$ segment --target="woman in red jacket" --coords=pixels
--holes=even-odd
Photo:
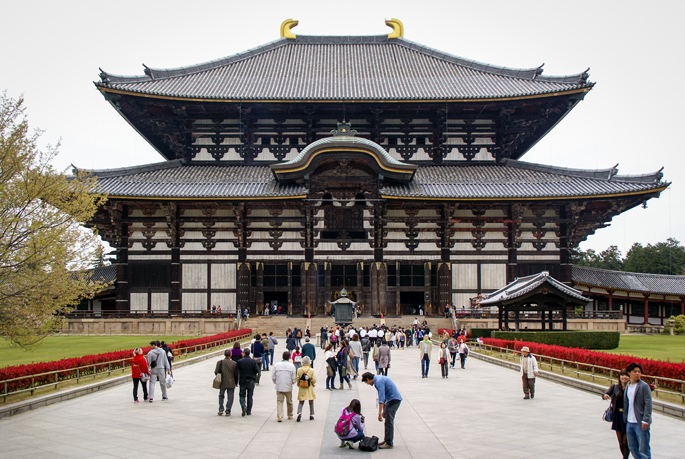
[[[138,346],[133,352],[133,357],[131,363],[133,383],[133,394],[134,402],[138,404],[138,383],[141,382],[144,397],[144,401],[148,401],[147,382],[149,379],[149,370],[147,362],[143,355],[143,350]]]

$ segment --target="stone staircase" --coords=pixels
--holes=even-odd
[[[328,325],[329,329],[335,325],[333,317],[315,316],[310,319],[303,317],[277,316],[251,316],[249,320],[241,322],[241,328],[251,328],[254,334],[261,334],[273,332],[275,336],[282,337],[288,328],[300,327],[304,330],[307,325],[307,321],[311,321],[311,329],[313,334],[317,334],[322,326]],[[444,317],[426,316],[425,318],[432,331],[437,331],[438,328],[452,328],[452,323],[451,319],[445,319]],[[392,317],[386,317],[383,319],[386,325],[390,327],[394,325],[405,327],[410,326],[414,319],[414,316],[396,316]],[[370,327],[381,322],[380,317],[367,316],[363,316],[354,320],[353,325],[356,327]],[[425,317],[418,317],[421,322]]]

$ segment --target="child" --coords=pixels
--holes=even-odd
[[[302,354],[300,351],[300,347],[296,346],[292,355],[293,362],[296,372],[302,365]]]
[[[340,417],[336,425],[336,433],[341,441],[340,447],[342,448],[346,446],[354,450],[353,443],[360,441],[364,438],[364,416],[361,415],[361,404],[359,400],[353,399],[348,407],[342,409]],[[342,427],[346,427],[348,431],[347,435],[342,435]]]

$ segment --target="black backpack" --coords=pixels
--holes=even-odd
[[[379,441],[378,437],[374,436],[370,437],[365,437],[360,440],[359,446],[359,450],[363,451],[372,452],[377,450]]]

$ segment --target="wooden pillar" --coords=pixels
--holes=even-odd
[[[116,248],[116,279],[115,283],[116,299],[116,305],[115,307],[117,312],[130,312],[129,298],[128,255],[128,225],[122,222],[121,227],[121,236],[120,241]]]
[[[249,263],[243,263],[239,262],[237,266],[237,313],[241,313],[242,310],[249,307],[249,295],[251,276],[251,271]]]
[[[507,224],[507,265],[506,280],[507,284],[513,282],[518,275],[517,256],[517,241],[518,231],[520,224],[520,220],[523,212],[520,204],[514,204],[509,207],[509,215],[508,215],[510,223]]]
[[[541,322],[541,330],[544,331],[545,329],[545,310],[543,309],[540,310]]]
[[[503,309],[504,327],[505,331],[508,331],[509,327],[509,310],[507,307],[503,307],[504,311]]]
[[[647,325],[649,324],[649,295],[643,294],[644,298],[645,298],[644,303],[644,324]]]
[[[444,311],[444,306],[447,304],[452,304],[451,296],[452,286],[451,263],[438,263],[438,291],[439,305]],[[452,306],[456,308],[456,304]]]
[[[520,329],[520,310],[517,308],[515,311],[515,330],[517,333]]]
[[[304,306],[309,308],[310,311],[317,310],[316,305],[320,303],[322,304],[324,315],[326,312],[326,303],[322,303],[318,299],[318,269],[317,264],[305,262],[303,271],[306,276],[305,281],[302,285],[306,290],[303,292]]]
[[[363,308],[364,303],[363,300],[363,262],[359,262],[357,265],[357,302],[359,303],[360,309]]]
[[[567,331],[567,317],[568,315],[567,311],[568,309],[565,305],[562,310],[562,318],[563,322],[562,323],[562,327],[563,331]]]
[[[608,292],[609,297],[608,298],[608,307],[609,311],[612,311],[613,307],[613,290],[607,290]]]
[[[288,279],[287,292],[287,296],[288,308],[291,312],[293,308],[292,293],[292,262],[287,263],[287,273]],[[308,309],[303,307],[302,312],[306,314]]]
[[[503,306],[499,306],[498,309],[498,330],[502,330],[503,324]]]
[[[427,315],[433,315],[433,307],[431,297],[431,287],[430,289],[431,281],[431,262],[424,262],[424,309]],[[438,315],[442,314],[440,310],[436,311]],[[444,311],[444,304],[443,309]]]
[[[568,236],[569,234],[567,222],[567,206],[563,205],[559,207],[559,218],[560,216],[559,233],[560,271],[560,277],[559,281],[567,285],[572,285],[572,270],[570,242]]]
[[[380,263],[375,262],[370,265],[370,279],[371,299],[370,310],[372,315],[376,315],[380,313],[379,310],[378,280],[378,268]]]
[[[264,303],[264,290],[263,283],[264,263],[260,262],[256,262],[257,270],[257,277],[256,300],[255,298],[256,304],[254,315],[259,315],[259,310],[263,307]],[[287,312],[290,313],[290,311]]]
[[[389,300],[387,280],[388,275],[387,264],[383,262],[379,263],[378,278],[378,287],[379,291],[378,294],[380,309],[383,314],[387,314]]]
[[[680,303],[681,315],[685,315],[685,297],[680,296]]]
[[[324,262],[324,284],[325,284],[323,293],[322,293],[324,301],[329,302],[331,299],[331,293],[332,289],[331,284],[331,274],[332,266],[330,262]]]

